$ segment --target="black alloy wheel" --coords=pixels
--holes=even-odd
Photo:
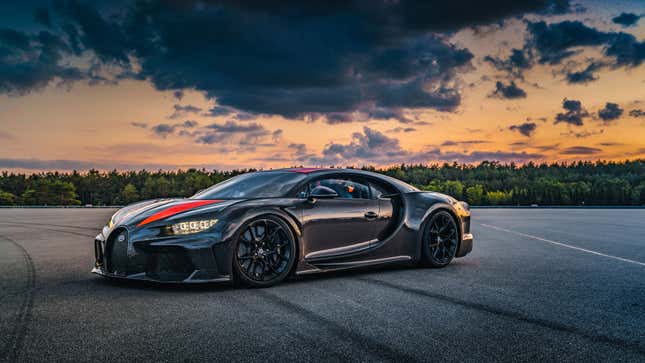
[[[295,239],[291,230],[283,220],[274,216],[269,215],[256,218],[245,224],[238,233],[234,254],[234,270],[239,281],[245,285],[257,287],[266,287],[274,285],[282,281],[290,272],[294,263],[296,252]]]
[[[432,267],[445,267],[450,263],[456,254],[459,242],[459,230],[454,218],[447,211],[439,211],[430,217],[430,219],[426,226],[424,233],[423,240],[425,262]]]

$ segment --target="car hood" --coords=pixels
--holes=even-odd
[[[129,205],[118,210],[112,217],[108,226],[109,229],[119,226],[142,227],[158,225],[170,220],[175,220],[192,216],[196,214],[207,213],[215,213],[241,200],[210,200],[179,198],[172,199],[160,199],[148,200]]]

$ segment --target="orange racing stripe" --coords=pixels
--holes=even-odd
[[[148,217],[142,221],[137,225],[139,227],[150,223],[191,209],[210,204],[221,202],[223,200],[197,200],[195,201],[187,202],[167,208]]]

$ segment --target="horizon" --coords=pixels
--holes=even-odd
[[[494,164],[503,168],[513,167],[519,169],[530,167],[538,168],[543,166],[552,167],[575,167],[581,164],[587,164],[595,167],[606,165],[624,165],[630,163],[645,163],[645,158],[636,158],[634,159],[612,160],[599,159],[593,160],[553,161],[536,162],[531,160],[523,163],[508,161],[485,160],[469,163],[450,162],[410,163],[401,163],[384,166],[366,165],[338,165],[320,166],[292,165],[276,167],[262,168],[245,167],[241,168],[225,169],[208,168],[204,167],[197,168],[155,169],[101,169],[95,168],[63,170],[36,170],[0,169],[0,176],[7,175],[44,175],[55,174],[68,175],[76,173],[80,175],[86,175],[92,172],[106,174],[114,172],[121,174],[146,172],[150,174],[166,173],[171,174],[183,173],[194,171],[208,173],[243,173],[259,171],[273,171],[296,168],[329,169],[352,169],[373,170],[377,172],[384,172],[398,169],[402,167],[411,168],[439,168],[454,167],[463,169],[478,168],[486,164],[490,165]]]
[[[642,160],[645,156],[645,9],[639,0],[521,1],[494,10],[492,4],[464,2],[440,3],[391,2],[314,5],[284,2],[271,6],[194,1],[172,4],[129,2],[30,1],[0,4],[0,132],[0,170],[26,174],[96,169],[102,171],[211,169],[215,170],[270,169],[295,165],[314,166],[344,165],[386,167],[401,164],[462,163],[472,165],[485,161],[519,164],[564,162]]]

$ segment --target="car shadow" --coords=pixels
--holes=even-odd
[[[206,292],[210,293],[218,291],[226,291],[244,289],[255,289],[257,288],[240,287],[236,286],[232,283],[168,283],[162,283],[151,281],[118,279],[114,278],[107,278],[97,276],[93,279],[95,283],[105,287],[130,289],[163,291],[174,292]],[[291,276],[277,286],[296,286],[303,283],[308,283],[314,281],[321,281],[337,279],[354,278],[364,277],[376,273],[383,274],[394,273],[402,271],[425,269],[425,267],[412,266],[406,265],[393,265],[389,266],[381,266],[365,267],[342,270]]]

